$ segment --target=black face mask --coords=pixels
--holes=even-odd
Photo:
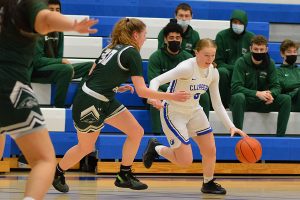
[[[168,48],[171,52],[175,53],[179,51],[180,49],[180,41],[168,41]]]
[[[287,55],[285,60],[287,64],[288,63],[289,65],[293,65],[296,61],[297,59],[297,55]]]
[[[262,60],[266,59],[266,53],[256,53],[252,52],[252,54],[253,58],[257,61],[264,61]]]

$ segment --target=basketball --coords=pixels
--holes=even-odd
[[[238,142],[236,145],[235,151],[237,159],[241,162],[244,163],[256,163],[261,158],[262,154],[262,147],[260,143],[257,139],[250,137],[245,137],[238,141]]]

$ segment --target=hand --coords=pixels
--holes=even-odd
[[[231,127],[233,128],[230,128],[230,133],[232,138],[235,134],[236,133],[237,133],[243,137],[249,137],[246,133],[239,129],[235,127]]]
[[[122,93],[128,91],[129,89],[132,95],[134,91],[134,88],[130,85],[124,85],[119,87],[118,86],[117,92]]]
[[[151,105],[155,108],[159,110],[162,108],[163,108],[163,104],[162,104],[161,100],[155,99],[149,99],[148,98],[147,103]]]
[[[94,63],[89,72],[88,76],[90,76],[95,68],[96,68],[96,64]]]
[[[71,62],[67,59],[62,59],[62,64],[71,64]]]
[[[272,95],[271,95],[270,91],[258,91],[257,90],[256,95],[259,99],[263,101],[267,101],[273,99]]]
[[[171,100],[182,102],[184,102],[191,98],[191,94],[184,91],[181,91],[172,93],[173,95],[173,99]]]
[[[91,27],[98,23],[98,20],[85,18],[85,19],[81,20],[83,21],[77,22],[77,20],[74,21],[73,30],[80,33],[91,33],[93,34],[97,32],[99,30],[95,29],[90,29],[90,27]]]
[[[267,90],[269,91],[266,91],[267,95],[267,101],[264,103],[267,105],[272,104],[274,100],[273,95],[272,97],[271,91]]]

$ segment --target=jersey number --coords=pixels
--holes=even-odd
[[[98,63],[103,64],[101,65],[106,65],[109,60],[113,57],[113,55],[117,53],[118,51],[114,49],[107,49],[105,50],[101,53],[100,58]]]

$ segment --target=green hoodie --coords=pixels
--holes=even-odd
[[[300,68],[296,65],[290,65],[282,64],[277,70],[279,81],[280,84],[282,89],[282,93],[290,95],[293,98],[297,93],[300,87]]]
[[[150,56],[148,66],[148,80],[149,82],[154,78],[172,69],[178,65],[181,62],[189,58],[193,57],[191,54],[185,51],[180,51],[179,54],[175,55],[169,54],[165,48],[161,48],[157,50]],[[167,91],[168,85],[169,84],[163,84],[165,85],[161,85],[159,89],[162,91]]]
[[[191,26],[188,26],[187,30],[183,33],[183,37],[182,41],[181,48],[186,51],[193,55],[194,55],[194,51],[193,51],[195,48],[197,43],[200,39],[198,32],[194,30],[193,29]],[[158,37],[158,49],[164,47],[165,43],[164,42],[164,35],[163,30],[165,29],[162,29],[159,34]]]
[[[220,31],[217,35],[215,41],[217,45],[217,49],[215,62],[216,62],[219,68],[225,67],[226,68],[232,71],[234,66],[235,61],[240,57],[249,52],[250,43],[252,38],[255,34],[246,30],[246,29],[248,22],[247,16],[245,12],[240,10],[234,10],[231,17],[230,22],[230,28]],[[237,19],[243,23],[245,28],[244,32],[243,33],[239,35],[233,32],[232,28],[232,21],[233,19]]]
[[[62,32],[52,32],[45,36],[40,37],[36,44],[35,53],[33,61],[33,66],[34,68],[38,68],[49,65],[54,64],[62,64],[63,53],[64,47],[64,33]]]
[[[232,89],[232,94],[242,93],[249,97],[256,97],[256,92],[261,91],[270,90],[274,98],[280,93],[280,85],[278,80],[276,68],[273,60],[269,58],[270,62],[267,66],[263,63],[259,65],[256,65],[252,62],[251,53],[247,53],[247,54],[237,60],[234,67],[231,85]]]

